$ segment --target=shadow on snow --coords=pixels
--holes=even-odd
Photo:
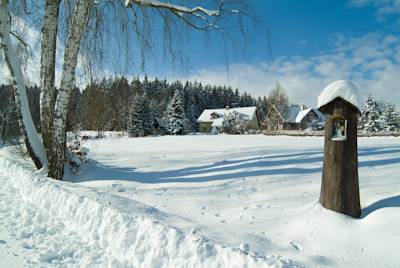
[[[396,196],[389,197],[378,201],[362,209],[362,213],[361,218],[364,218],[373,212],[380,209],[385,208],[396,207],[400,207],[400,195],[398,195]]]
[[[132,167],[117,167],[104,164],[90,158],[87,170],[83,170],[81,175],[75,177],[70,181],[77,182],[103,180],[121,180],[134,181],[144,183],[162,183],[185,182],[203,182],[245,178],[257,176],[280,175],[309,174],[316,174],[322,172],[322,167],[323,155],[322,151],[309,151],[290,154],[261,155],[237,160],[226,160],[200,166],[190,167],[174,170],[144,172],[138,171]],[[378,147],[376,148],[364,148],[359,150],[359,156],[361,157],[400,153],[400,147]],[[400,157],[394,158],[359,161],[359,167],[367,167],[381,166],[393,164],[400,162]],[[313,164],[313,167],[296,167],[300,164],[306,165]]]

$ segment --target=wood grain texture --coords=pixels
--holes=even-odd
[[[359,218],[361,214],[359,190],[358,169],[357,134],[357,114],[360,112],[352,105],[340,98],[337,98],[319,109],[326,115],[324,154],[324,158],[320,202],[325,208],[354,217]],[[343,141],[332,141],[331,138],[333,127],[332,117],[340,115],[347,120],[347,139]]]

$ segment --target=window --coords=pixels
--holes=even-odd
[[[331,140],[334,141],[343,141],[347,140],[347,120],[345,120],[342,116],[338,115],[332,117],[332,131]]]

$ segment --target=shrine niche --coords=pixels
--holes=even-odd
[[[340,115],[333,115],[331,121],[332,119],[332,127],[331,140],[334,141],[345,141],[347,138],[347,120],[343,117]]]

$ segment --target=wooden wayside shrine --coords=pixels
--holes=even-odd
[[[360,113],[359,109],[351,103],[339,97],[338,97],[318,109],[326,115],[324,151],[324,157],[320,201],[325,208],[357,218],[361,215],[359,190],[358,167],[357,136],[357,117]]]

